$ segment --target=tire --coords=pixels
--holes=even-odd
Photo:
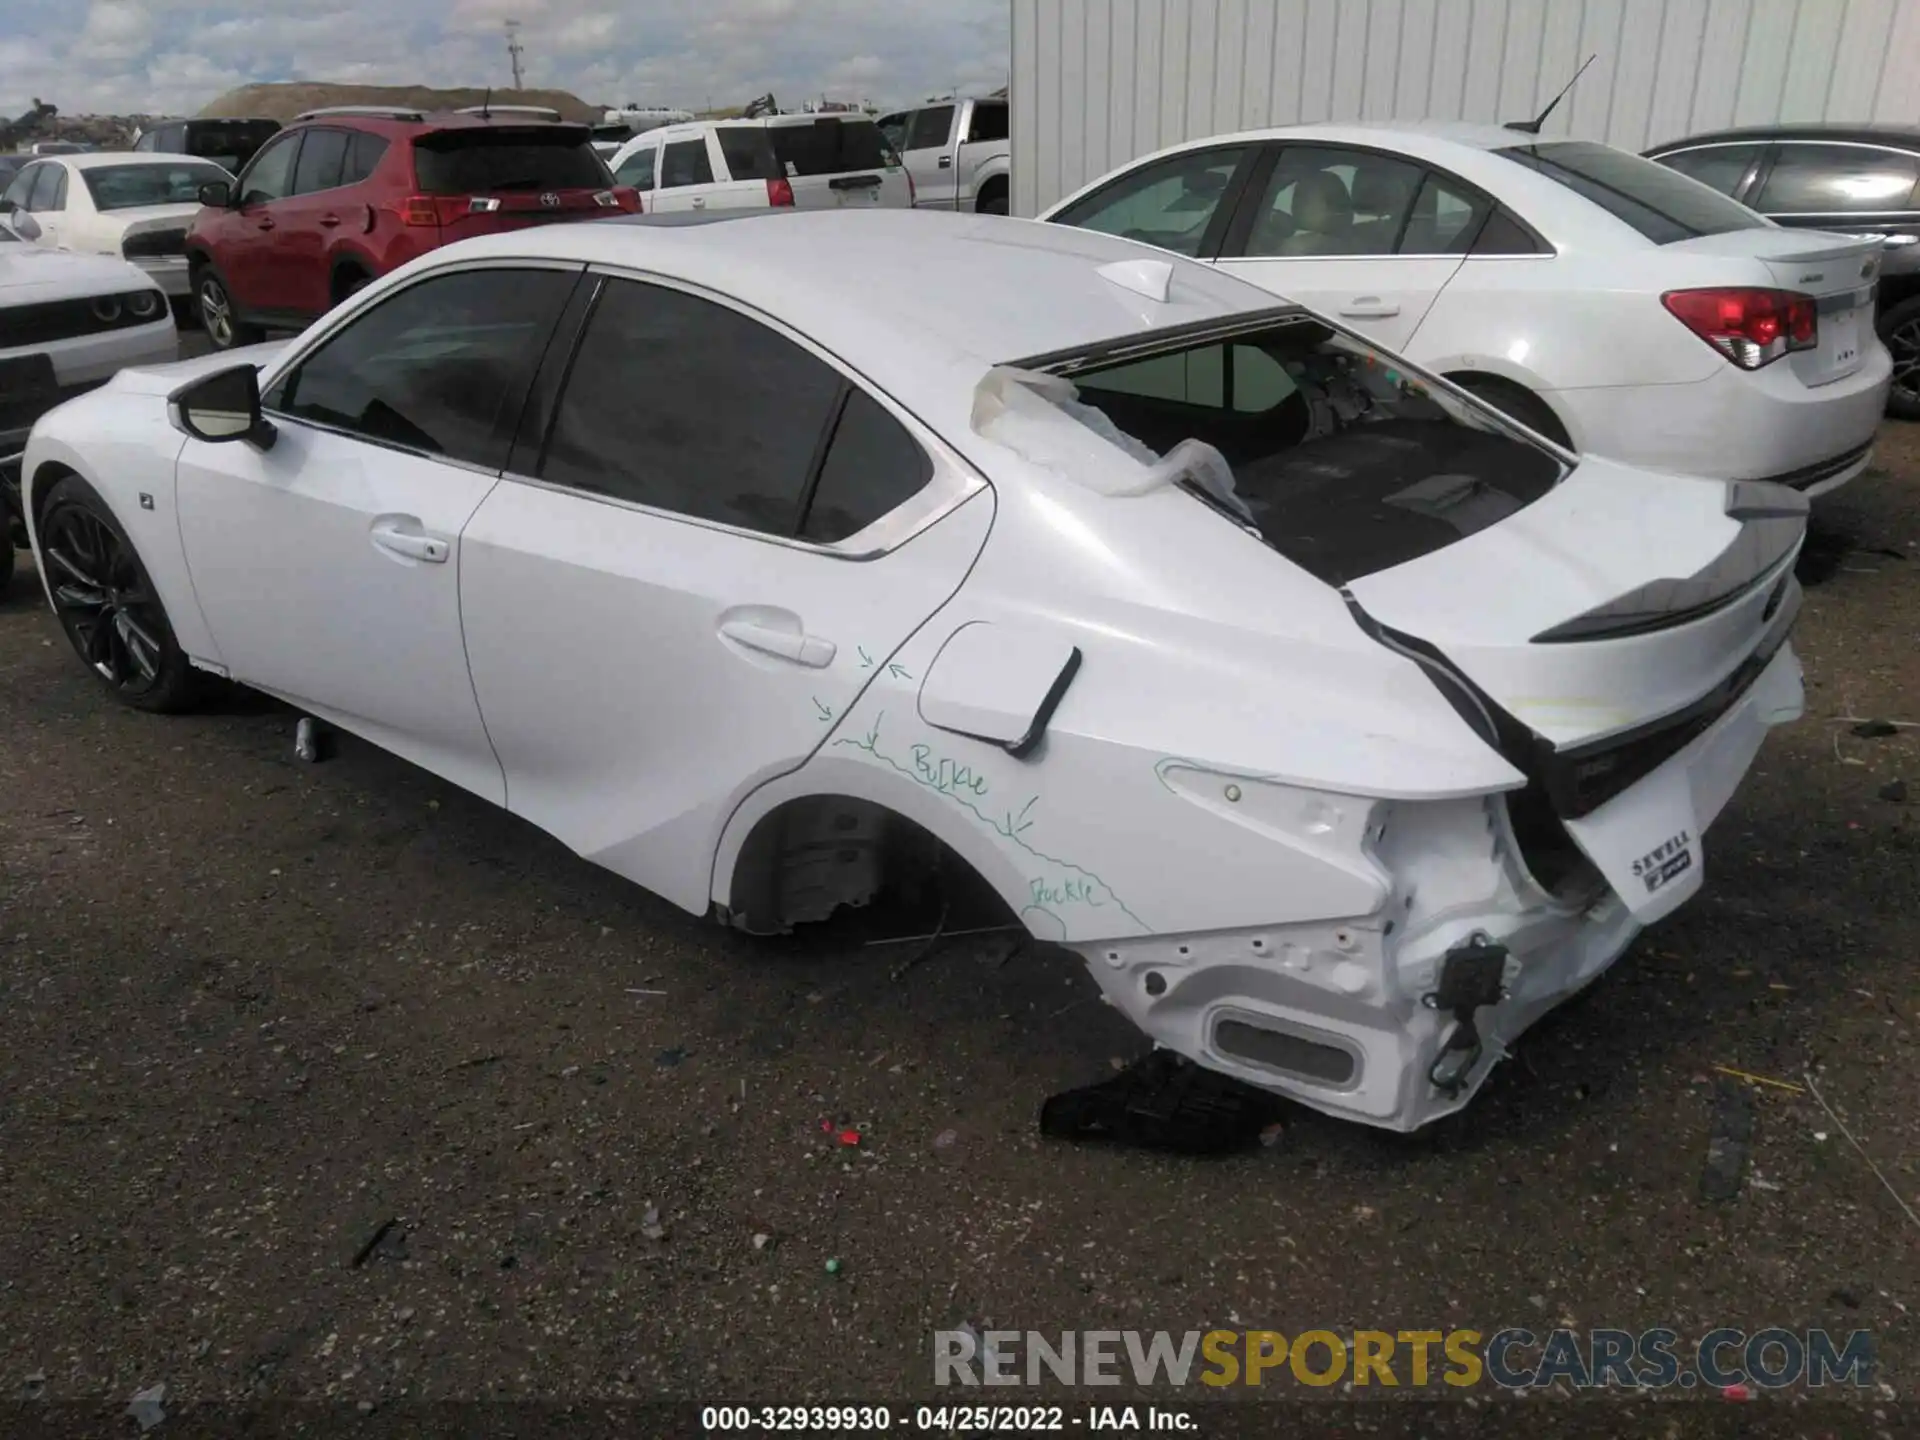
[[[336,307],[345,302],[372,282],[373,277],[357,269],[345,269],[335,276],[334,283],[334,299],[332,304]]]
[[[16,567],[16,556],[9,504],[4,493],[0,493],[0,598],[4,598],[10,586]]]
[[[1455,378],[1455,383],[1492,407],[1566,449],[1574,449],[1566,429],[1547,405],[1535,395],[1517,384],[1489,377]]]
[[[1886,409],[1888,415],[1905,420],[1920,420],[1920,295],[1914,295],[1888,308],[1877,318],[1876,329],[1893,358],[1894,372]]]
[[[200,679],[177,642],[167,614],[131,540],[95,489],[75,475],[55,483],[39,513],[37,533],[57,616],[76,653],[120,702],[143,711],[165,713],[189,709],[199,694]]]
[[[210,343],[215,350],[223,351],[260,342],[265,336],[260,327],[239,320],[230,292],[220,272],[210,264],[195,271],[195,307]]]
[[[1006,216],[1009,212],[1008,188],[1003,184],[990,184],[976,202],[976,213]]]

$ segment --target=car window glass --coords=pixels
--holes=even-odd
[[[1779,144],[1773,166],[1755,204],[1759,210],[1773,214],[1809,214],[1906,210],[1913,207],[1916,181],[1920,181],[1920,160],[1913,155],[1864,146],[1790,143]]]
[[[294,178],[293,193],[304,194],[335,188],[341,183],[341,174],[350,138],[347,132],[331,129],[315,129],[308,132],[298,157]]]
[[[187,126],[183,124],[175,124],[162,127],[157,145],[163,152],[171,152],[184,153],[187,142]]]
[[[156,137],[154,132],[149,131],[139,137],[133,148],[137,152],[151,152],[155,150]]]
[[[680,514],[777,535],[794,535],[805,483],[840,386],[839,374],[792,341],[736,311],[677,290],[614,279],[595,308],[561,397],[539,473],[544,480]]]
[[[284,198],[290,193],[294,158],[301,136],[296,133],[273,141],[256,156],[246,175],[240,181],[241,205],[266,203]]]
[[[1477,222],[1483,211],[1483,204],[1463,187],[1430,172],[1422,179],[1396,250],[1402,255],[1453,255],[1465,253],[1474,238]]]
[[[1255,211],[1254,222],[1241,253],[1247,256],[1391,255],[1423,178],[1419,167],[1390,157],[1366,152],[1292,146],[1283,151]]]
[[[954,108],[951,104],[926,108],[912,113],[905,149],[941,148],[947,144],[952,128]]]
[[[1008,139],[1008,107],[1002,104],[979,102],[973,107],[967,138],[968,142],[1001,141]]]
[[[1543,253],[1541,246],[1518,220],[1502,207],[1496,207],[1473,242],[1471,253],[1476,256],[1530,254]]]
[[[578,277],[567,271],[488,268],[433,278],[410,286],[353,320],[304,361],[267,404],[283,413],[379,441],[493,469],[502,466],[524,391],[556,318]]]
[[[28,165],[20,170],[9,184],[0,200],[7,208],[25,209],[42,167],[37,165]]]
[[[412,145],[416,183],[423,193],[442,195],[482,195],[496,192],[602,188],[611,182],[608,170],[590,142],[590,131],[579,125],[540,125],[495,129],[453,129],[430,132],[415,139]]]
[[[389,143],[385,138],[366,132],[354,132],[350,138],[339,181],[343,186],[361,183],[371,175],[384,155]]]
[[[671,143],[665,146],[659,183],[662,189],[712,183],[713,175],[709,156],[704,138]]]
[[[228,174],[211,163],[188,157],[173,158],[163,155],[152,162],[140,164],[92,166],[80,174],[97,211],[106,212],[157,205],[197,203],[199,188],[206,183],[228,181]]]
[[[726,126],[715,130],[729,176],[732,181],[780,179],[782,172],[766,128],[762,126]]]
[[[1767,222],[1753,211],[1655,162],[1594,141],[1551,141],[1513,147],[1493,152],[1551,179],[1623,222],[1657,245],[1706,235],[1766,227]]]
[[[865,119],[822,118],[776,123],[765,128],[775,156],[786,176],[798,178],[872,170],[898,163],[879,128]]]
[[[912,111],[882,117],[876,122],[886,140],[896,151],[905,149],[908,129],[912,116]]]
[[[650,190],[654,189],[656,147],[647,147],[639,150],[628,156],[615,173],[615,180],[617,184],[641,190]]]
[[[37,212],[57,211],[64,208],[66,173],[64,167],[56,164],[48,164],[39,167],[28,209]]]
[[[901,423],[863,390],[852,388],[833,434],[801,526],[801,537],[821,543],[833,543],[851,536],[886,515],[923,488],[932,477],[932,461]]]
[[[1075,382],[1081,389],[1101,394],[1139,397],[1172,405],[1249,415],[1266,414],[1295,394],[1298,387],[1279,361],[1262,349],[1245,345],[1211,345],[1107,368]]]
[[[1188,152],[1141,167],[1089,195],[1055,217],[1058,222],[1135,240],[1194,257],[1245,151],[1233,148]]]
[[[1763,147],[1757,145],[1720,145],[1660,156],[1659,162],[1728,196],[1734,195]]]

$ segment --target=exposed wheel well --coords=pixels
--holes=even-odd
[[[864,907],[884,891],[910,900],[934,886],[992,897],[995,892],[971,865],[920,825],[872,801],[838,795],[812,795],[786,801],[760,819],[740,848],[731,877],[722,918],[737,928],[759,935],[787,933],[796,925],[824,920],[843,907]]]
[[[1004,192],[1008,189],[1009,181],[1006,175],[994,175],[981,182],[978,193],[983,197],[993,196]]]
[[[330,277],[330,300],[336,304],[345,299],[357,284],[363,284],[374,278],[371,267],[357,258],[348,258],[335,262]]]
[[[1552,405],[1538,394],[1523,384],[1489,372],[1462,370],[1447,373],[1445,377],[1501,409],[1567,449],[1573,448],[1569,432]]]
[[[1882,313],[1907,300],[1920,295],[1920,273],[1883,277],[1877,293],[1877,310]]]
[[[29,476],[23,476],[21,498],[23,507],[32,515],[37,533],[45,505],[45,498],[59,480],[79,473],[70,467],[57,462],[44,462]]]

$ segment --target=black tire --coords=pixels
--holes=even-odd
[[[1877,332],[1893,358],[1894,374],[1886,408],[1887,415],[1906,420],[1920,420],[1920,295],[1914,295],[1888,308],[1880,314],[1876,326]]]
[[[1571,439],[1563,425],[1546,404],[1536,396],[1517,384],[1490,377],[1455,378],[1455,383],[1492,407],[1566,449],[1573,449]]]
[[[224,278],[210,263],[194,271],[195,308],[212,347],[216,350],[226,350],[257,343],[264,339],[264,332],[260,327],[241,321]]]
[[[4,598],[10,586],[16,567],[16,556],[9,504],[4,493],[0,493],[0,598]]]
[[[334,297],[333,304],[337,306],[343,303],[371,283],[373,277],[357,269],[345,269],[336,275],[333,283]]]
[[[57,615],[76,653],[120,702],[144,711],[164,713],[189,709],[199,694],[200,679],[177,642],[162,603],[132,541],[98,493],[80,477],[68,476],[55,483],[38,514],[37,537]]]
[[[1008,187],[1002,182],[990,182],[981,193],[976,203],[976,212],[982,214],[1005,215],[1009,213]]]

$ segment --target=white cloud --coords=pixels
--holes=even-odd
[[[0,115],[13,116],[37,94],[69,113],[192,112],[224,90],[252,81],[317,80],[391,84],[504,85],[510,80],[502,21],[519,19],[527,84],[570,90],[591,103],[641,100],[694,106],[738,103],[771,89],[785,104],[820,95],[906,102],[956,85],[990,88],[1006,82],[1008,0],[506,0],[127,0],[0,0],[6,14],[0,45]]]

